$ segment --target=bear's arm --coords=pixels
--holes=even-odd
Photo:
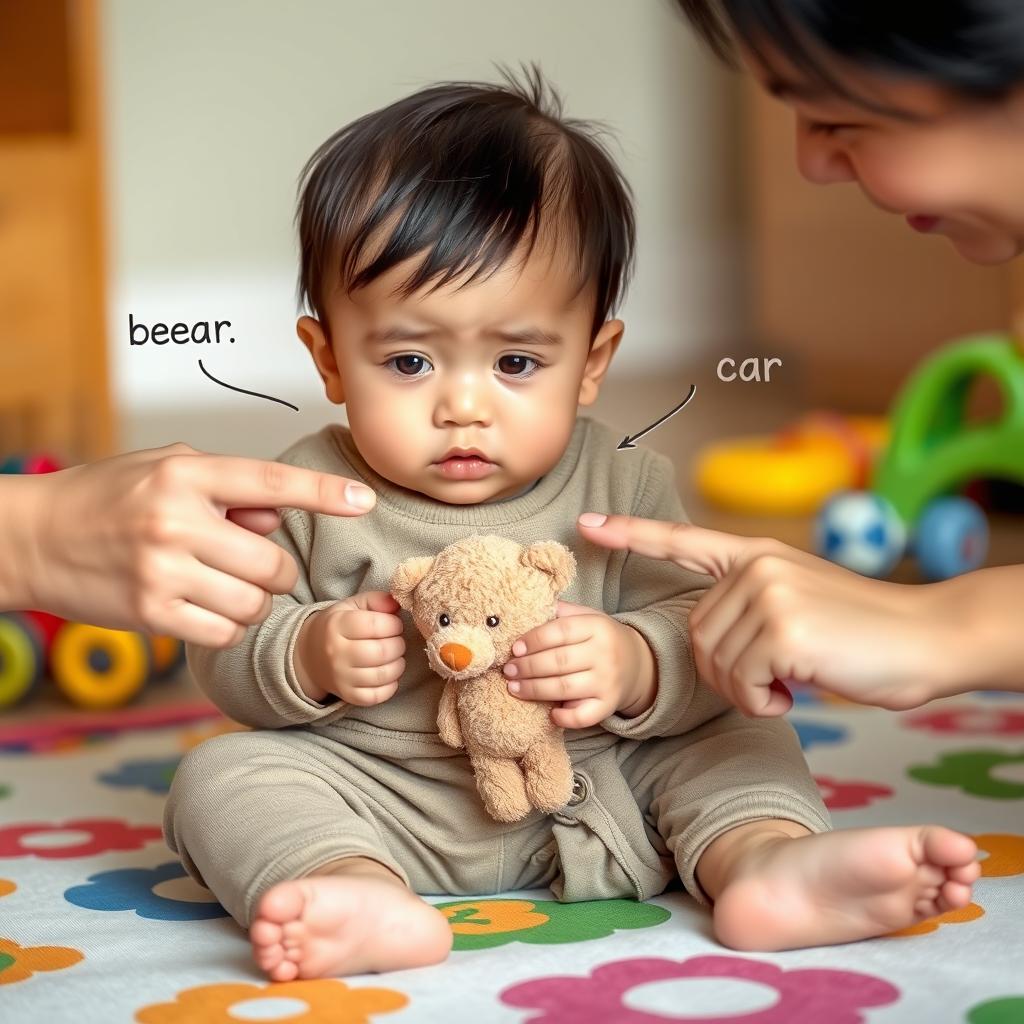
[[[437,721],[438,728],[441,740],[447,745],[454,748],[461,748],[465,745],[458,716],[457,701],[457,684],[451,680],[446,680],[440,700]]]
[[[684,571],[672,562],[629,554],[623,562],[618,587],[618,608],[606,610],[617,620],[631,626],[644,637],[655,658],[658,690],[653,704],[647,711],[633,718],[611,715],[601,723],[606,730],[632,740],[683,734],[716,716],[730,706],[697,678],[688,629],[688,613],[712,583],[710,577]],[[650,467],[627,514],[664,521],[689,522],[678,495],[671,463],[665,457],[649,453]]]

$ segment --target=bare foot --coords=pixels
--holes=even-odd
[[[975,843],[968,837],[939,826],[856,829],[788,838],[779,834],[751,834],[737,855],[714,905],[714,931],[720,942],[735,949],[768,951],[848,942],[885,934],[970,903],[972,885],[980,873]]]
[[[452,943],[452,930],[442,914],[410,891],[396,878],[380,877],[366,871],[359,874],[317,875],[276,885],[262,896],[250,932],[255,961],[273,982],[405,969],[439,963],[447,957]]]

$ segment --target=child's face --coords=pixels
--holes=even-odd
[[[579,292],[571,268],[538,245],[524,265],[513,261],[488,278],[459,288],[459,281],[433,292],[423,289],[406,298],[398,289],[413,268],[404,264],[349,296],[340,285],[326,296],[328,329],[311,317],[301,317],[297,330],[318,366],[329,400],[346,406],[353,439],[368,464],[383,477],[400,486],[453,505],[480,503],[513,495],[550,470],[565,451],[579,406],[592,404],[622,333],[621,321],[608,321],[591,341],[594,298],[590,287]]]

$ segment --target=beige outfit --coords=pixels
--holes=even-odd
[[[645,449],[617,452],[618,435],[592,420],[580,419],[562,460],[529,491],[504,501],[470,506],[447,505],[396,487],[373,473],[358,453],[347,430],[335,425],[297,443],[281,461],[364,480],[378,493],[378,506],[366,516],[349,520],[288,510],[276,539],[293,554],[302,571],[292,595],[275,598],[271,615],[231,651],[190,648],[189,662],[201,687],[228,715],[258,731],[215,737],[186,756],[175,776],[165,815],[166,839],[195,877],[205,882],[240,923],[248,924],[260,894],[279,881],[298,878],[341,856],[365,856],[384,863],[422,894],[476,895],[547,884],[562,900],[656,896],[678,875],[696,899],[704,899],[693,873],[702,850],[723,831],[752,820],[784,817],[819,832],[830,824],[791,727],[779,719],[747,720],[696,679],[685,617],[709,581],[667,563],[591,546],[577,536],[576,517],[587,510],[684,521],[668,460]],[[422,639],[406,615],[407,668],[395,697],[375,707],[313,702],[302,693],[292,667],[292,647],[302,621],[315,610],[362,591],[387,590],[396,565],[411,556],[435,554],[449,543],[475,533],[499,533],[524,544],[554,539],[573,549],[579,572],[563,599],[601,610],[644,634],[657,662],[658,695],[651,709],[633,719],[612,716],[593,728],[565,733],[575,773],[574,797],[552,816],[537,812],[514,824],[495,823],[484,811],[464,752],[442,744],[435,725],[442,684],[426,663]]]

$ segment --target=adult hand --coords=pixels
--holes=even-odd
[[[27,607],[43,609],[73,619],[122,629],[142,629],[213,647],[229,647],[241,640],[248,625],[264,620],[270,609],[272,595],[290,592],[297,580],[297,568],[291,556],[265,536],[280,524],[278,508],[293,507],[324,514],[357,516],[372,508],[376,498],[366,486],[332,475],[278,463],[201,453],[181,444],[137,452],[43,476],[8,478],[19,514],[9,537],[25,542],[12,555]]]
[[[854,701],[895,709],[913,708],[937,695],[948,681],[945,676],[958,659],[936,656],[942,648],[960,643],[961,620],[944,584],[915,588],[869,579],[771,539],[739,537],[684,524],[587,513],[579,519],[579,533],[597,545],[675,562],[683,569],[712,576],[716,582],[690,613],[690,632],[698,673],[703,680],[747,715],[778,715],[788,710],[793,701],[783,681],[805,682]]]

